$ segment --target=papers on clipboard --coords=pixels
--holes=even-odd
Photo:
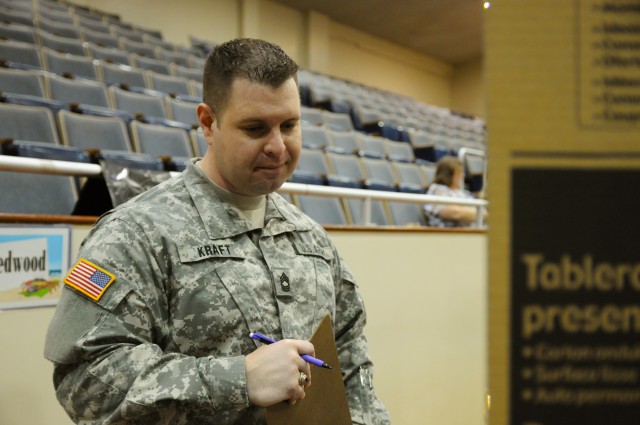
[[[266,408],[266,419],[268,425],[297,425],[301,424],[310,425],[324,425],[328,424],[337,425],[351,425],[352,423],[334,339],[330,317],[327,315],[320,323],[310,341],[314,344],[316,357],[320,358],[332,366],[333,370],[316,367],[312,367],[312,384],[306,390],[306,397],[293,405],[284,402]]]

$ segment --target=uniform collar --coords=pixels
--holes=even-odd
[[[251,223],[243,217],[233,208],[217,195],[211,182],[201,169],[195,165],[198,159],[194,159],[182,173],[187,190],[202,221],[205,229],[210,239],[219,239],[230,238],[255,230]],[[276,194],[268,194],[267,199],[265,217],[265,223],[263,234],[274,236],[285,232],[309,230],[311,226],[309,220],[300,220],[303,215],[283,198]]]

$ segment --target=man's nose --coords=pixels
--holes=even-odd
[[[272,130],[268,136],[268,139],[265,146],[265,153],[273,155],[281,155],[286,149],[284,138],[279,128]]]

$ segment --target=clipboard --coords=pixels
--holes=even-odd
[[[306,394],[305,398],[294,405],[284,402],[266,408],[266,421],[268,425],[324,425],[328,424],[337,425],[352,425],[351,417],[334,339],[331,320],[328,314],[320,323],[310,341],[314,344],[316,356],[329,364],[333,369],[327,369],[311,366],[311,385],[305,390]]]

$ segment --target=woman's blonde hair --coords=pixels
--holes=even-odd
[[[438,161],[437,164],[436,175],[435,173],[434,183],[439,184],[445,185],[451,188],[453,181],[454,174],[458,170],[463,170],[463,164],[457,157],[453,156],[445,156]]]

